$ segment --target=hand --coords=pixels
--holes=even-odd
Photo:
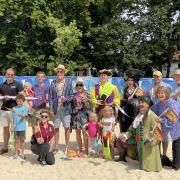
[[[126,135],[122,134],[121,135],[120,133],[118,138],[124,142],[128,139],[127,138]]]
[[[154,134],[151,130],[147,135],[147,139],[150,141],[154,140],[153,139]]]
[[[158,117],[155,121],[156,121],[156,122],[161,124],[163,120],[164,119],[162,119]]]
[[[25,116],[21,114],[17,114],[20,118],[24,119],[25,117]]]
[[[56,114],[52,111],[50,111],[50,114],[53,118],[55,115]]]

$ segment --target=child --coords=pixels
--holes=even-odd
[[[97,140],[98,135],[97,137],[99,127],[98,122],[98,118],[96,114],[97,113],[90,112],[89,114],[88,121],[89,119],[88,123],[83,126],[84,129],[88,128],[88,152],[89,154],[93,154],[97,155],[98,153],[98,138]]]
[[[13,120],[11,122],[10,127],[14,132],[15,148],[15,152],[14,159],[16,159],[18,158],[18,154],[22,159],[25,159],[24,152],[24,142],[25,138],[26,124],[25,118],[28,114],[28,108],[25,106],[23,104],[25,100],[25,98],[24,96],[19,94],[18,96],[17,94],[16,100],[15,98],[17,104],[18,105],[13,108]]]
[[[32,91],[32,86],[29,82],[25,82],[24,85],[24,92],[26,97],[34,97],[34,94],[35,96],[33,89]],[[33,112],[32,107],[33,109],[33,100],[28,100],[29,109],[29,113],[32,114]]]
[[[113,160],[114,156],[114,136],[113,132],[115,128],[115,119],[114,112],[113,108],[109,106],[105,106],[103,110],[102,109],[102,114],[103,116],[101,121],[102,131],[103,138],[109,138],[109,143],[110,147],[111,157]]]

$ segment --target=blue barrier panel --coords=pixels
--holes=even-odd
[[[88,91],[97,83],[99,79],[98,77],[84,76],[80,78],[84,79],[85,85]],[[26,82],[30,82],[33,85],[37,83],[36,77],[34,76],[16,76],[15,79],[19,82],[23,84]],[[111,80],[112,83],[116,85],[121,93],[123,92],[123,89],[125,85],[125,82],[123,78],[121,77],[112,77]],[[140,86],[145,90],[149,89],[152,86],[153,80],[152,78],[142,78],[140,81]],[[171,89],[175,89],[176,85],[176,81],[171,78],[163,78],[163,82],[164,82],[168,84],[173,88]],[[47,76],[45,80],[45,83],[49,85],[54,78],[55,80],[55,76]],[[77,78],[76,76],[71,76],[67,78],[72,78],[73,82],[73,86],[75,86],[75,82]],[[0,76],[0,83],[4,82],[6,79],[6,77],[4,76]]]

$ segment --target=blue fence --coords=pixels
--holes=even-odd
[[[86,76],[84,77],[80,77],[84,80],[86,88],[88,89],[88,91],[98,82],[99,78],[97,77]],[[29,82],[33,85],[37,83],[36,77],[34,76],[18,76],[14,78],[19,82],[23,84],[26,82]],[[112,77],[111,82],[116,85],[121,93],[122,93],[124,86],[125,82],[123,78],[121,77]],[[142,78],[140,81],[140,86],[145,90],[149,89],[149,88],[152,84],[153,83],[153,79],[151,78]],[[176,86],[176,81],[171,78],[164,78],[163,81],[171,86],[173,90]],[[53,76],[47,76],[45,80],[45,83],[49,85],[54,78],[55,80],[55,77]],[[0,76],[0,83],[4,82],[6,78],[5,76]],[[74,85],[77,78],[72,76],[67,78],[72,78],[73,82],[73,86]]]

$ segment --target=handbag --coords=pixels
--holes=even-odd
[[[32,145],[37,144],[38,144],[36,139],[34,135],[32,135],[31,138],[30,142]]]

